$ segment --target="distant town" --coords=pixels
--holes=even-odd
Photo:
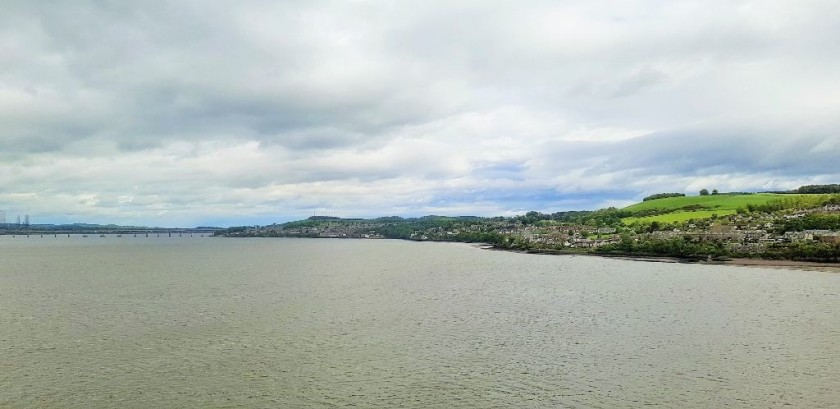
[[[414,218],[390,217],[355,219],[326,216],[314,216],[304,220],[261,226],[173,228],[89,224],[30,224],[30,215],[18,216],[13,224],[7,221],[5,212],[0,211],[0,236],[62,235],[135,237],[144,236],[284,237],[352,239],[401,239],[405,240],[484,243],[497,249],[541,253],[568,254],[592,254],[637,257],[671,257],[688,260],[722,260],[742,258],[812,261],[840,263],[840,185],[813,185],[786,192],[747,193],[741,192],[722,193],[703,189],[696,195],[688,196],[681,193],[661,193],[648,196],[642,202],[621,209],[609,208],[592,211],[571,211],[548,213],[533,211],[515,217],[429,216]]]
[[[679,194],[659,194],[650,196],[641,203],[622,209],[610,208],[593,211],[558,212],[549,214],[533,211],[520,216],[491,218],[430,216],[415,218],[388,217],[372,219],[347,219],[335,217],[315,216],[301,221],[263,226],[236,227],[217,231],[217,235],[232,237],[295,237],[318,238],[399,239],[424,241],[480,242],[501,249],[543,253],[589,253],[593,254],[656,257],[674,257],[692,260],[724,260],[732,257],[830,262],[840,262],[840,185],[807,186],[788,192],[752,193],[725,193],[702,191],[696,197]]]

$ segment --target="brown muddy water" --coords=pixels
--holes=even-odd
[[[837,407],[840,397],[840,274],[724,266],[649,263],[589,257],[531,255],[481,250],[468,245],[379,240],[65,237],[0,237],[0,408],[286,407],[518,407]]]

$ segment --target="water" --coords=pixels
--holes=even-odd
[[[558,407],[838,407],[840,390],[840,274],[747,268],[647,263],[586,257],[526,255],[482,250],[466,245],[389,241],[280,239],[39,237],[0,237],[0,407],[138,408],[143,407]]]

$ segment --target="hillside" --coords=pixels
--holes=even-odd
[[[231,237],[284,237],[307,238],[383,239],[485,243],[493,248],[552,254],[595,254],[638,257],[674,257],[686,260],[723,260],[730,257],[829,262],[840,262],[840,193],[822,194],[767,193],[757,194],[741,194],[737,193],[688,197],[666,197],[651,199],[623,209],[609,208],[592,211],[542,213],[534,211],[512,217],[457,217],[429,216],[417,218],[387,217],[372,219],[348,219],[320,216],[301,221],[263,226],[230,228],[215,234]],[[713,215],[720,216],[718,220],[708,220]]]
[[[739,208],[743,209],[750,205],[763,205],[775,201],[784,201],[797,200],[820,197],[822,195],[758,193],[760,194],[725,194],[700,196],[672,197],[647,201],[635,204],[623,209],[635,215],[621,220],[627,225],[637,222],[646,223],[656,221],[662,223],[684,222],[693,219],[700,219],[709,218],[713,215],[722,216],[735,214]]]

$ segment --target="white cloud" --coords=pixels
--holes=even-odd
[[[438,214],[506,214],[533,209],[558,210],[620,204],[660,191],[696,191],[700,186],[725,190],[766,190],[808,183],[836,183],[840,102],[839,9],[830,1],[594,1],[338,2],[334,1],[270,2],[256,0],[226,3],[171,3],[8,2],[0,18],[0,176],[0,207],[44,221],[92,221],[158,225],[262,223],[307,216],[313,211],[350,216]]]

